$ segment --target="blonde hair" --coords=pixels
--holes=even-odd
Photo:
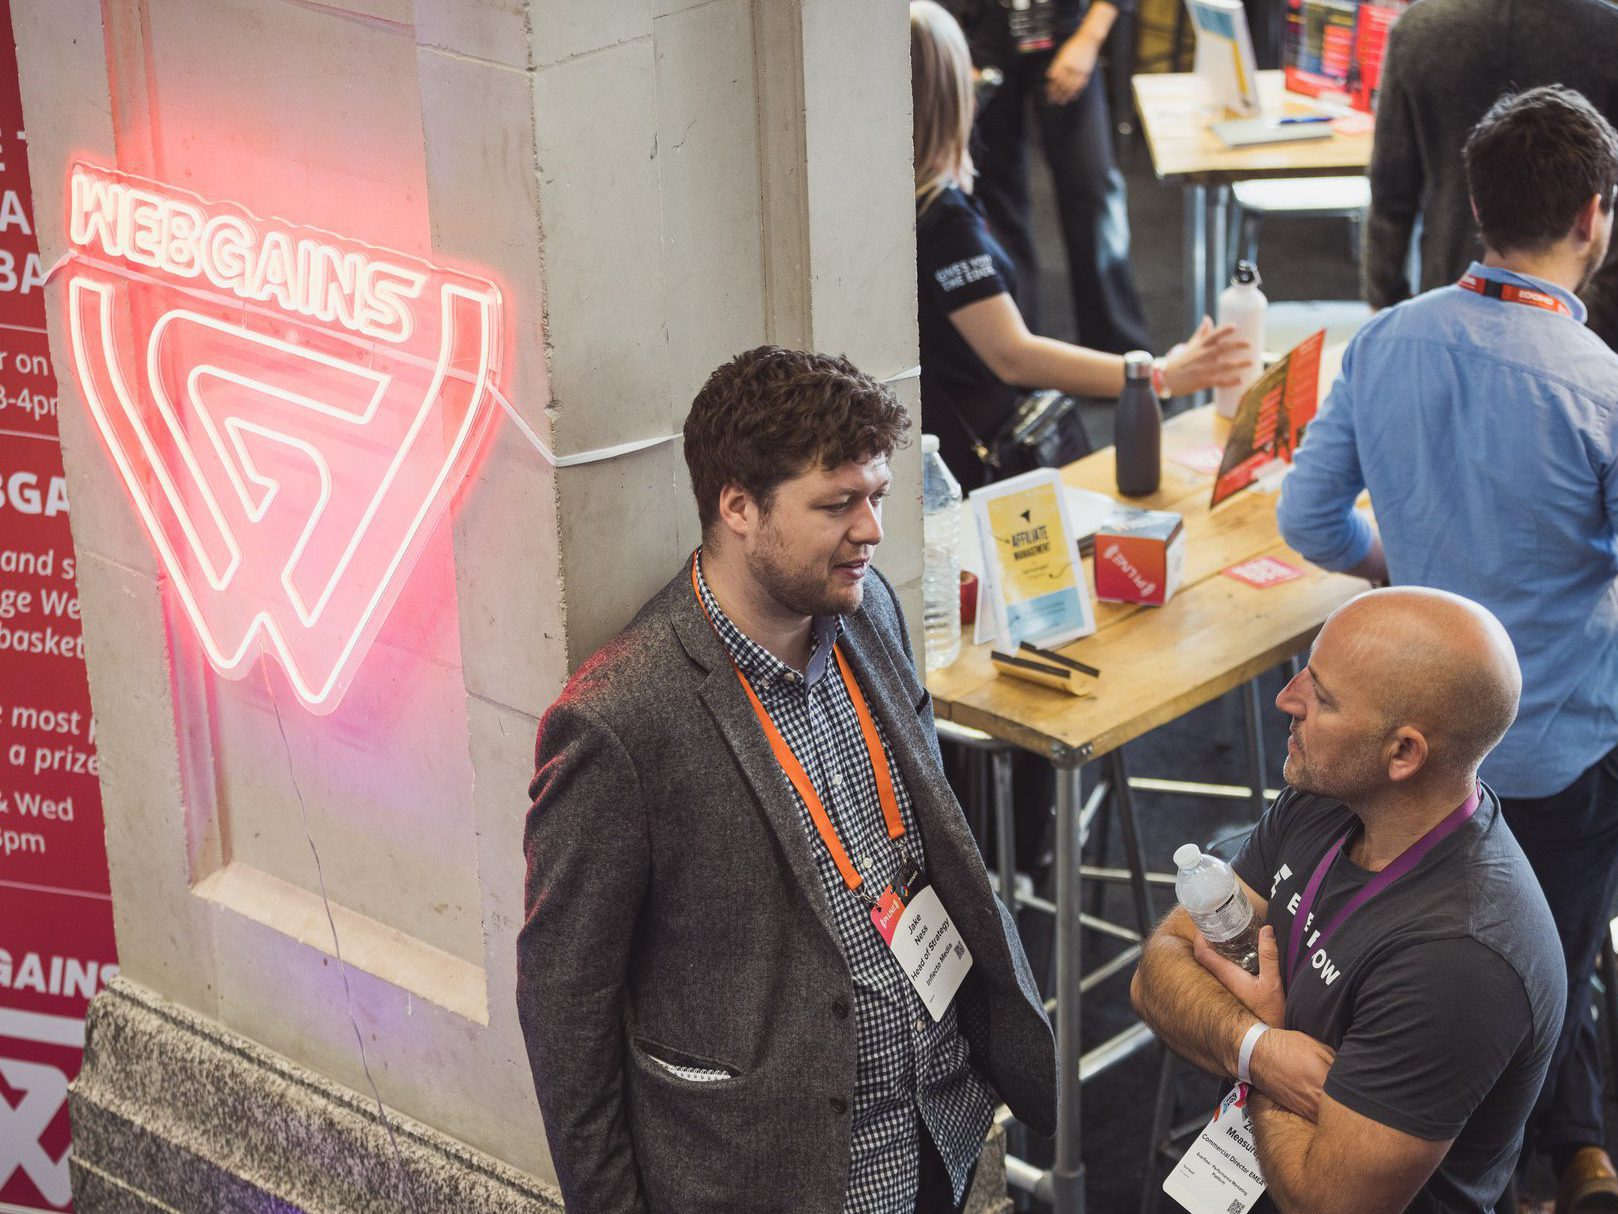
[[[933,0],[911,0],[910,9],[915,191],[924,208],[950,184],[969,190],[974,169],[968,147],[975,106],[970,53],[963,32],[954,17]]]

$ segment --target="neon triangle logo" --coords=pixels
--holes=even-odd
[[[261,652],[281,665],[301,703],[316,713],[335,708],[421,551],[482,447],[493,415],[503,329],[501,292],[482,278],[188,193],[154,181],[81,163],[70,170],[68,232],[73,252],[64,285],[73,371],[106,449],[210,664],[226,677],[241,678]]]

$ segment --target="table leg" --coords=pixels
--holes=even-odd
[[[1199,185],[1184,186],[1183,202],[1184,212],[1184,234],[1185,278],[1187,313],[1186,334],[1193,332],[1206,308],[1207,286],[1207,187]]]
[[[990,753],[997,848],[997,862],[1001,899],[1015,919],[1018,909],[1016,881],[1013,797],[1013,767],[1011,750],[1003,747]]]
[[[1266,806],[1265,788],[1266,780],[1261,707],[1258,681],[1255,677],[1244,685],[1244,703],[1247,733],[1250,789],[1255,821],[1263,814]]]
[[[1057,969],[1056,1038],[1058,1066],[1058,1105],[1054,1163],[1051,1172],[1051,1192],[1054,1214],[1085,1214],[1085,1174],[1081,1151],[1080,1115],[1081,899],[1079,828],[1081,763],[1070,766],[1057,765],[1056,932]]]
[[[1209,262],[1205,292],[1205,311],[1216,318],[1218,296],[1223,289],[1229,272],[1227,258],[1230,188],[1227,184],[1213,187],[1209,223]]]

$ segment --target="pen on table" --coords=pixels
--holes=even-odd
[[[1294,116],[1284,117],[1274,120],[1272,125],[1279,126],[1286,126],[1327,123],[1333,121],[1333,117],[1329,115],[1309,115],[1307,116]]]

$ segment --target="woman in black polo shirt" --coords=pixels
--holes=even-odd
[[[968,492],[993,477],[975,452],[976,443],[988,444],[1007,421],[1026,388],[1053,388],[1076,396],[1117,397],[1124,383],[1123,357],[1031,334],[1013,300],[1014,272],[1010,258],[990,234],[970,191],[973,172],[968,148],[974,105],[969,49],[955,18],[931,0],[914,0],[910,7],[917,223],[919,321],[923,426],[939,436],[942,456]],[[1217,330],[1206,317],[1195,333],[1156,362],[1154,384],[1164,398],[1236,381],[1249,356],[1228,325]]]

